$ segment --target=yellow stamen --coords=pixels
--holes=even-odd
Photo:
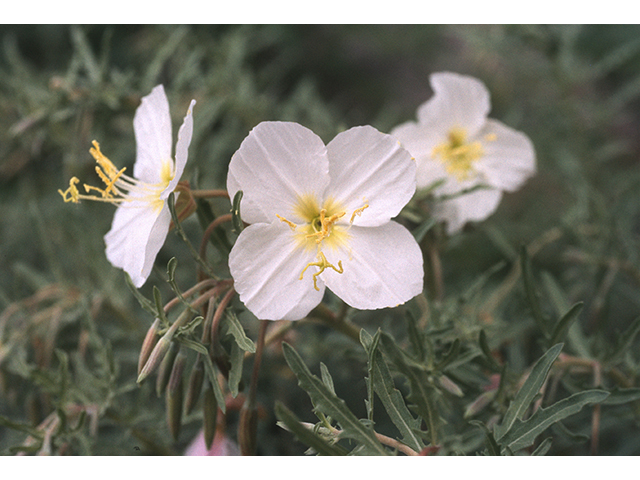
[[[276,217],[277,217],[283,222],[288,224],[290,228],[294,231],[296,230],[297,226],[296,224],[284,218],[277,214],[276,213]]]
[[[317,266],[319,269],[319,271],[313,274],[313,278],[314,288],[319,291],[317,284],[317,278],[326,268],[331,268],[341,275],[343,273],[343,269],[341,261],[338,262],[338,267],[336,268],[335,266],[328,262],[324,254],[320,251],[318,255],[319,262],[312,262],[307,265],[303,270],[300,275],[299,279],[302,280],[305,272],[310,266]]]
[[[460,180],[465,180],[473,170],[473,163],[484,155],[482,145],[479,141],[467,143],[466,138],[467,135],[465,130],[458,127],[453,127],[448,134],[448,141],[438,145],[432,150],[432,157],[436,158],[439,156],[444,163],[447,172],[455,176]]]
[[[98,142],[94,140],[90,152],[97,164],[95,168],[96,173],[104,184],[104,188],[84,184],[85,192],[90,195],[80,194],[77,187],[79,181],[75,176],[71,179],[67,191],[58,190],[65,202],[77,203],[81,200],[91,200],[111,203],[119,205],[131,201],[147,204],[155,209],[162,208],[164,202],[160,197],[161,193],[169,184],[174,176],[172,159],[166,160],[162,163],[160,173],[161,181],[156,184],[146,183],[134,178],[125,175],[126,168],[118,169],[113,164],[101,151]]]
[[[70,202],[75,203],[79,203],[79,192],[76,186],[79,182],[78,178],[74,176],[70,179],[69,183],[69,187],[64,191],[58,189],[58,193],[60,193],[63,198],[63,201],[66,203]]]
[[[316,236],[316,243],[320,244],[322,240],[330,235],[333,224],[339,219],[347,213],[345,212],[331,215],[328,219],[326,216],[327,210],[324,208],[320,211],[319,224],[320,229],[318,230],[316,226],[314,221],[313,227],[315,232],[306,236],[308,238]]]
[[[106,175],[110,178],[114,176],[118,171],[111,161],[105,156],[104,156],[100,150],[99,143],[95,140],[92,141],[93,148],[90,149],[90,152],[98,164],[104,171]]]
[[[367,204],[364,205],[364,206],[354,210],[354,212],[353,212],[350,220],[350,224],[353,224],[354,220],[356,216],[361,216],[362,212],[367,208],[370,206]]]

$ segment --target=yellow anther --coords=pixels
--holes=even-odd
[[[345,212],[331,215],[330,217],[326,218],[326,213],[327,211],[324,207],[320,212],[319,222],[318,226],[312,224],[315,232],[306,236],[308,238],[316,236],[316,243],[320,243],[322,240],[330,235],[333,224],[339,219],[347,213]]]
[[[350,220],[350,224],[353,224],[354,220],[356,216],[360,216],[365,209],[369,207],[368,203],[367,205],[366,203],[364,206],[354,210],[354,212],[353,212]]]
[[[70,179],[69,183],[69,187],[64,191],[59,189],[58,192],[63,197],[63,201],[66,203],[70,202],[77,203],[79,202],[79,192],[76,185],[80,180],[75,176]]]
[[[490,133],[486,135],[485,138],[486,141],[492,142],[497,140],[497,135],[494,133]]]
[[[281,215],[276,214],[276,218],[277,217],[283,222],[288,224],[291,229],[295,231],[297,227],[298,226],[294,223],[280,216]]]
[[[317,286],[317,278],[326,268],[331,268],[338,273],[341,274],[343,273],[343,269],[341,261],[338,262],[338,266],[337,268],[332,264],[328,262],[325,256],[322,252],[319,252],[317,257],[319,261],[309,263],[303,270],[300,275],[299,279],[302,280],[305,272],[310,266],[317,266],[319,269],[319,271],[313,274],[314,288],[318,291],[320,290]]]
[[[108,158],[102,154],[100,150],[99,143],[95,140],[92,141],[93,146],[90,150],[91,155],[92,155],[98,164],[104,171],[106,175],[110,178],[117,174],[118,170]]]
[[[115,183],[125,171],[127,167],[125,167],[120,170],[112,177],[110,181],[106,182],[106,187],[104,191],[103,197],[107,198],[111,196],[111,190],[117,195],[121,194],[115,186]]]
[[[479,141],[468,143],[466,141],[466,130],[457,127],[450,130],[448,134],[448,141],[438,145],[433,150],[431,155],[435,158],[440,156],[445,164],[447,172],[456,176],[460,181],[466,179],[473,168],[473,162],[484,156],[482,145]]]

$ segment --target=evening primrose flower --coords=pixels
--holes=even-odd
[[[434,196],[449,197],[437,203],[433,213],[434,217],[447,223],[447,230],[449,234],[459,231],[467,221],[477,221],[485,219],[496,210],[502,196],[502,191],[515,191],[536,171],[534,147],[527,136],[495,120],[487,118],[490,108],[490,95],[483,83],[475,78],[454,73],[444,72],[430,75],[430,82],[435,95],[417,109],[417,122],[407,122],[390,131],[415,158],[417,163],[417,189],[426,188],[438,181],[444,182],[433,190]],[[468,193],[457,195],[474,187],[481,187]]]
[[[84,194],[77,189],[78,179],[73,177],[66,192],[59,190],[65,201],[77,203],[81,200],[91,200],[111,203],[117,206],[110,231],[105,235],[106,255],[111,264],[127,272],[136,287],[141,287],[149,276],[155,259],[166,238],[171,220],[167,199],[176,188],[186,164],[193,128],[192,110],[195,103],[193,99],[178,133],[174,160],[172,156],[172,129],[168,101],[162,85],[157,85],[148,96],[143,97],[134,117],[134,130],[137,147],[136,160],[133,169],[133,177],[125,174],[126,168],[118,169],[101,151],[98,142],[94,141],[90,152],[97,162],[96,171],[105,186],[100,188],[84,184]]]
[[[360,309],[377,309],[402,304],[423,291],[423,261],[420,249],[409,230],[392,220],[415,193],[415,162],[395,139],[368,126],[356,127],[339,134],[326,147],[318,136],[304,126],[287,122],[263,122],[252,130],[230,161],[227,185],[230,198],[242,189],[241,213],[243,220],[250,225],[241,232],[230,254],[229,265],[235,288],[247,308],[261,320],[296,320],[304,317],[321,302],[326,286],[350,306]]]

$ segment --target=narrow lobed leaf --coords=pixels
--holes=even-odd
[[[563,344],[557,344],[551,348],[537,361],[528,377],[510,404],[501,424],[495,427],[496,439],[500,441],[511,428],[517,419],[521,419],[531,403],[540,390],[551,367],[562,350]]]

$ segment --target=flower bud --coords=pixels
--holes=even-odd
[[[215,435],[217,423],[217,414],[218,409],[217,402],[213,388],[209,380],[207,379],[204,393],[203,404],[203,426],[205,441],[208,450],[211,448]]]
[[[463,392],[458,385],[445,375],[441,375],[438,380],[441,387],[456,396],[461,397],[465,396]]]
[[[152,350],[146,363],[140,372],[136,383],[141,383],[144,379],[156,369],[164,359],[170,346],[171,346],[173,337],[178,328],[187,317],[183,314],[171,326],[164,335],[158,342]]]
[[[162,396],[167,386],[173,367],[174,362],[178,353],[179,347],[178,342],[172,341],[169,349],[161,363],[158,371],[156,383],[156,392],[158,397]]]
[[[170,432],[174,440],[177,441],[181,427],[183,399],[183,374],[187,358],[186,352],[181,346],[174,361],[166,389],[167,420]]]
[[[190,374],[185,402],[185,413],[190,414],[195,406],[202,390],[205,373],[204,366],[200,353],[198,353],[193,367]]]
[[[466,419],[475,415],[485,408],[494,398],[496,394],[497,390],[492,390],[485,392],[478,396],[475,401],[474,401],[466,407],[464,414],[464,418]]]
[[[156,343],[160,322],[160,318],[156,318],[155,320],[147,332],[141,347],[138,364],[138,376],[141,373],[143,368],[146,364],[149,358]]]
[[[245,402],[240,412],[238,436],[238,442],[243,456],[248,456],[255,455],[257,444],[257,421],[258,417],[256,408],[246,405],[250,402]]]

